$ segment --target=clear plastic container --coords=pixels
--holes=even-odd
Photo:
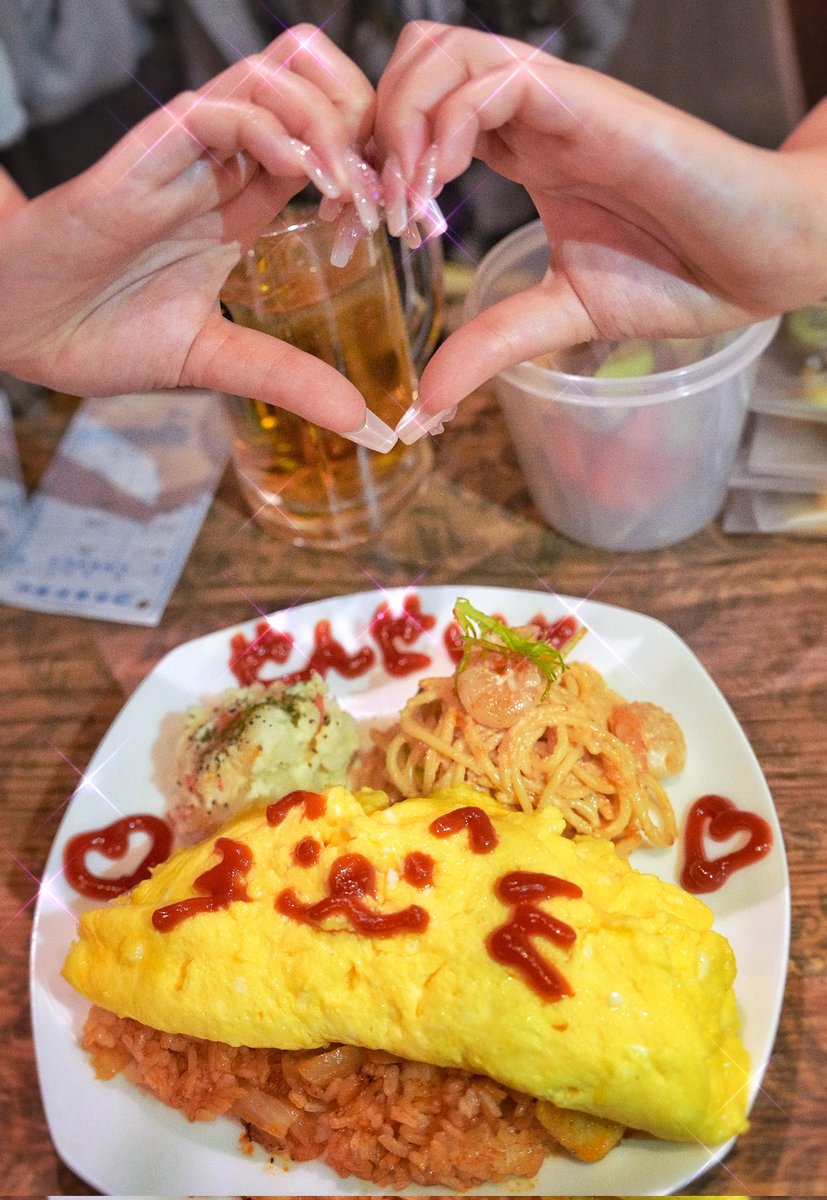
[[[671,545],[696,532],[720,513],[742,433],[759,358],[776,333],[780,318],[775,318],[710,338],[591,343],[551,358],[522,363],[496,376],[495,387],[523,473],[537,509],[556,531],[578,543],[609,550],[645,550]],[[486,255],[476,273],[464,307],[466,319],[541,278],[548,266],[548,246],[543,226],[538,220],[512,233]]]

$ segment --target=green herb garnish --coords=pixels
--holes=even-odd
[[[566,668],[562,654],[547,642],[534,640],[509,627],[503,622],[478,610],[466,598],[458,598],[454,607],[454,614],[460,628],[460,637],[463,647],[463,656],[456,670],[461,671],[468,665],[471,653],[474,648],[529,660],[546,676],[547,682],[546,690]]]

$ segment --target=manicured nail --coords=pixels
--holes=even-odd
[[[445,424],[452,420],[457,411],[457,405],[433,414],[424,414],[415,406],[411,406],[402,416],[396,426],[395,431],[400,441],[407,445],[411,445],[427,434],[439,434],[443,432]]]
[[[443,235],[448,227],[446,219],[435,200],[430,200],[423,210],[418,214],[416,219],[424,228],[426,239]]]
[[[417,249],[422,243],[422,236],[416,225],[415,221],[411,218],[401,235],[407,246],[412,249]]]
[[[366,410],[365,420],[361,426],[354,431],[342,434],[342,436],[355,443],[366,448],[383,453],[391,450],[398,440],[397,434],[384,422],[369,410]]]
[[[371,167],[354,151],[348,151],[343,158],[353,197],[355,208],[360,220],[367,231],[371,233],[377,229],[380,223],[379,206],[380,185],[378,173]]]
[[[381,172],[381,195],[388,231],[393,237],[401,237],[408,224],[409,216],[406,197],[407,187],[401,169],[401,163],[397,155],[390,153]]]
[[[344,203],[339,199],[324,196],[320,202],[318,211],[320,219],[332,223],[338,220],[344,207]]]
[[[341,194],[342,189],[332,176],[326,169],[319,158],[310,146],[294,138],[290,138],[288,143],[293,156],[301,165],[311,181],[315,183],[324,196],[334,199],[338,198]]]
[[[337,267],[345,267],[350,260],[359,241],[365,236],[366,232],[352,203],[348,203],[343,208],[337,222],[336,234],[330,257],[331,264]]]
[[[431,145],[420,158],[416,170],[411,190],[412,196],[411,203],[414,217],[418,217],[434,197],[436,193],[437,163],[438,152],[436,145]]]

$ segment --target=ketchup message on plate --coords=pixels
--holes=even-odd
[[[681,877],[681,884],[685,890],[696,894],[709,893],[719,889],[733,872],[750,865],[769,853],[773,842],[772,830],[767,822],[755,813],[739,810],[730,800],[718,795],[705,795],[695,802],[690,810],[685,830],[685,861]],[[740,833],[747,834],[747,842],[713,860],[708,857],[704,843],[704,834],[721,843]]]
[[[125,893],[150,876],[151,868],[168,858],[172,844],[172,831],[162,818],[148,814],[135,814],[119,819],[106,827],[79,834],[69,840],[64,849],[64,874],[67,881],[80,895],[93,900],[108,900]],[[123,859],[130,848],[131,834],[148,834],[150,844],[142,860],[132,872],[115,877],[97,875],[89,869],[86,859],[88,853],[96,851],[112,861]]]

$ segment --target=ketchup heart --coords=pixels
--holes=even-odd
[[[702,797],[694,803],[688,815],[685,832],[685,861],[680,881],[685,890],[697,894],[718,890],[732,873],[753,863],[766,855],[772,847],[773,836],[769,824],[757,814],[738,809],[728,798],[711,794]],[[704,839],[706,835],[718,842],[725,841],[739,833],[745,833],[748,839],[744,844],[714,859],[707,855]]]
[[[122,818],[106,827],[77,835],[69,840],[64,849],[64,874],[67,881],[78,893],[90,899],[107,900],[124,893],[149,876],[151,869],[169,856],[172,844],[172,830],[161,818],[148,814],[136,814]],[[116,877],[98,876],[87,867],[86,855],[95,850],[113,861],[124,858],[129,849],[132,833],[143,833],[149,836],[150,844],[142,860],[132,872]]]

